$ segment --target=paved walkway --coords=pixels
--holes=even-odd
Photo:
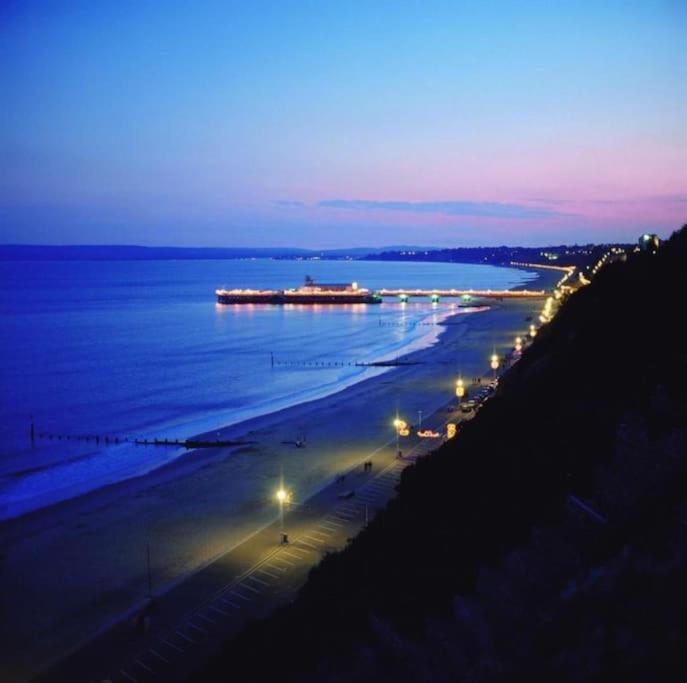
[[[301,505],[296,505],[286,514],[284,530],[288,533],[289,543],[282,546],[280,521],[266,526],[201,570],[156,599],[154,611],[145,628],[130,618],[118,623],[38,679],[49,681],[180,681],[192,674],[232,635],[238,632],[247,622],[268,614],[276,607],[292,600],[312,569],[326,553],[342,549],[393,496],[402,471],[410,463],[438,446],[439,439],[403,439],[404,459],[396,458],[395,438],[368,457],[374,463],[370,472],[361,465]],[[443,409],[424,422],[424,427],[443,431],[447,421],[459,421],[463,416]]]

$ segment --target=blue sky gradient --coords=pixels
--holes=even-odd
[[[684,49],[687,3],[676,1],[551,3],[525,2],[195,2],[9,2],[0,8],[0,85],[4,103],[0,110],[0,242],[329,247],[397,243],[460,245],[630,239],[647,228],[665,234],[686,220],[687,178],[687,57]]]

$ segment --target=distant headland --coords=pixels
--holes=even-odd
[[[471,263],[498,265],[508,265],[516,263],[581,266],[595,261],[612,246],[627,247],[623,244],[604,244],[564,245],[533,247],[501,246],[493,247],[465,247],[447,248],[414,246],[357,247],[321,250],[285,247],[189,247],[122,245],[48,245],[6,244],[0,246],[0,261],[103,261],[136,260],[226,260],[263,258],[297,260],[357,260],[418,261]]]

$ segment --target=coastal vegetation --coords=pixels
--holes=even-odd
[[[343,552],[329,555],[314,571],[294,602],[235,636],[195,679],[309,681],[665,680],[680,666],[687,639],[687,552],[684,545],[687,516],[687,352],[676,331],[687,290],[687,225],[655,252],[636,252],[601,269],[589,285],[573,294],[501,381],[498,390],[452,440],[404,472],[397,496]]]

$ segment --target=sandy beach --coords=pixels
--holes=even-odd
[[[402,365],[329,396],[222,429],[218,438],[252,442],[241,447],[194,450],[154,472],[0,525],[3,612],[5,679],[22,681],[74,648],[141,601],[147,592],[146,546],[150,547],[153,591],[161,591],[203,566],[276,517],[277,512],[272,495],[281,476],[300,502],[337,476],[395,438],[391,421],[397,413],[412,423],[445,405],[452,395],[455,379],[459,373],[467,380],[485,373],[493,349],[502,355],[542,307],[541,299],[492,302],[488,311],[449,318],[437,343],[403,358],[414,364]],[[535,286],[550,288],[561,274],[544,270]],[[306,446],[298,449],[292,442],[304,435]]]

